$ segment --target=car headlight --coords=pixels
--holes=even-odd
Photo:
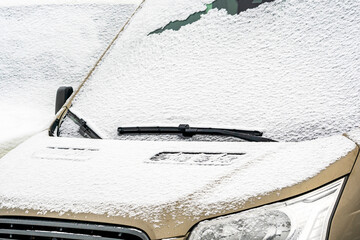
[[[341,179],[304,195],[283,202],[277,203],[230,215],[200,222],[194,229],[189,236],[189,240],[236,240],[325,240],[329,222],[345,179]]]

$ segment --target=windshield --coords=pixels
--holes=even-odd
[[[360,6],[358,1],[345,0],[327,1],[278,0],[269,2],[250,1],[257,4],[241,12],[237,1],[217,1],[213,2],[198,0],[179,0],[170,2],[160,1],[146,1],[116,42],[109,53],[76,97],[71,109],[93,126],[103,138],[120,139],[116,128],[130,126],[177,126],[182,123],[198,127],[212,127],[262,130],[265,137],[285,141],[298,141],[344,133],[360,125],[360,62],[358,42],[360,32],[358,27]],[[185,21],[202,13],[191,21]]]
[[[113,38],[115,33],[119,30],[141,2],[137,0],[79,0],[75,1],[63,0],[0,0],[0,149],[0,156],[5,154],[4,148],[9,150],[28,137],[43,130],[54,117],[51,113],[54,108],[54,94],[59,86],[66,85],[77,86],[90,70],[93,65]]]

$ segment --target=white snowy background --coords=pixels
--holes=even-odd
[[[70,1],[28,0],[1,0],[0,5],[0,157],[8,150],[27,137],[48,127],[54,115],[54,104],[57,87],[65,85],[76,88],[116,34],[134,10],[139,1],[107,0],[88,1],[84,0]]]

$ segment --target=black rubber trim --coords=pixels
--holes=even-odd
[[[337,209],[338,205],[340,201],[344,190],[347,182],[348,180],[348,175],[344,177],[344,181],[341,188],[338,196],[332,211],[331,215],[329,219],[326,235],[326,238],[324,239],[328,240],[329,238],[332,222]]]
[[[52,124],[49,129],[49,133],[48,131],[49,136],[52,136],[53,138],[54,134],[54,133],[56,129],[59,125],[60,120],[58,119],[56,119]]]
[[[149,240],[149,237],[142,231],[134,228],[128,227],[117,226],[109,225],[104,225],[100,223],[75,222],[71,221],[65,221],[44,219],[28,219],[24,218],[4,217],[0,217],[0,224],[11,224],[18,225],[35,226],[54,227],[58,228],[59,227],[73,229],[93,230],[98,231],[108,232],[121,233],[132,235],[140,238],[143,240]],[[73,238],[84,240],[109,240],[120,239],[118,238],[109,238],[98,236],[93,236],[85,234],[45,231],[20,230],[12,229],[0,229],[0,234],[10,234],[27,236],[50,237],[68,239],[75,239]]]
[[[344,183],[342,189],[340,191],[339,196],[334,207],[334,209],[332,215],[330,216],[329,223],[327,231],[326,240],[330,240],[329,239],[331,228],[332,222],[335,214],[342,195],[349,177],[353,170],[356,164],[356,163],[359,159],[360,154],[360,150],[359,149],[356,155],[354,163],[349,174],[346,176],[345,177]],[[349,140],[354,141],[349,138],[348,138]],[[355,144],[359,147],[360,147],[359,145]]]
[[[73,88],[70,86],[61,86],[63,87],[59,87],[57,91],[55,105],[55,114],[61,109],[66,102],[68,98],[72,95],[73,91]]]
[[[106,238],[98,236],[94,236],[78,234],[73,234],[57,232],[38,231],[26,230],[18,230],[4,229],[0,229],[0,234],[9,234],[25,236],[38,237],[56,238],[67,239],[89,240],[118,240],[120,239],[112,238]]]
[[[69,110],[67,112],[68,117],[71,119],[80,127],[79,132],[83,137],[88,137],[94,139],[101,139],[101,137],[87,125],[86,121],[80,118]]]
[[[181,124],[177,127],[169,127],[157,126],[141,127],[137,126],[135,127],[118,127],[118,135],[129,134],[181,134],[185,137],[191,137],[195,135],[216,135],[229,136],[239,138],[247,141],[260,142],[277,142],[271,139],[262,137],[263,133],[259,131],[243,130],[235,129],[211,128],[207,128],[191,127],[187,124]]]

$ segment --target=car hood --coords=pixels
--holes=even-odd
[[[235,143],[213,142],[168,142],[97,140],[49,137],[42,133],[28,140],[0,160],[0,215],[15,215],[60,218],[111,223],[133,226],[144,230],[150,237],[155,239],[185,235],[193,225],[204,219],[244,210],[301,194],[348,174],[353,166],[358,150],[354,142],[343,136],[338,136],[296,143],[257,143],[239,142]]]

